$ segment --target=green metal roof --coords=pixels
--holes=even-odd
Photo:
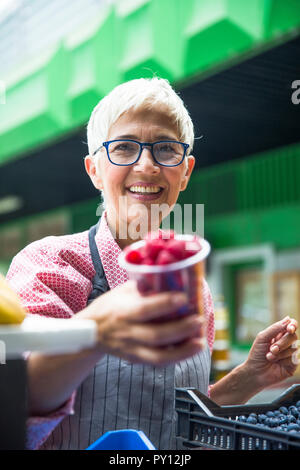
[[[92,109],[103,96],[119,83],[134,78],[156,74],[168,79],[173,83],[206,73],[221,64],[225,65],[265,47],[269,47],[299,32],[300,22],[300,2],[296,0],[254,0],[247,2],[235,0],[132,0],[128,2],[118,2],[102,13],[96,28],[87,32],[69,36],[54,49],[30,65],[31,70],[19,70],[15,76],[4,78],[6,87],[5,104],[0,104],[0,163],[25,155],[30,151],[69,132],[87,122]]]

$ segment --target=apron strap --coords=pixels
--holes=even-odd
[[[90,251],[94,268],[96,273],[93,279],[93,288],[91,293],[88,299],[87,304],[88,305],[96,298],[109,290],[110,290],[104,271],[103,267],[96,244],[95,240],[95,236],[99,227],[100,223],[100,218],[98,223],[89,229],[89,243]]]

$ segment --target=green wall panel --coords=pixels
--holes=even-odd
[[[266,20],[266,38],[271,39],[269,38],[275,37],[281,35],[283,31],[292,31],[296,28],[299,28],[300,8],[300,4],[299,0],[288,0],[284,1],[280,0],[271,0],[269,8],[269,14]]]
[[[250,211],[246,213],[241,213],[212,217],[205,217],[205,236],[210,242],[214,249],[219,249],[265,243],[273,243],[277,249],[286,249],[300,246],[300,224],[299,220],[300,204],[295,204],[289,206],[263,210]]]
[[[96,79],[96,85],[101,97],[105,96],[112,89],[121,82],[119,69],[118,68],[120,52],[119,50],[120,46],[118,43],[118,28],[115,10],[111,9],[102,19],[100,25],[93,38],[93,45]],[[88,109],[88,116],[92,110]]]
[[[180,12],[179,8],[174,8],[174,0],[146,0],[142,2],[136,2],[136,8],[131,8],[129,12],[117,11],[117,20],[118,42],[120,49],[120,75],[121,81],[124,81],[145,76],[152,76],[156,74],[173,81],[182,76],[182,54],[183,50],[181,33],[182,29],[179,16]]]
[[[249,49],[255,39],[261,39],[262,33],[260,26],[263,13],[263,8],[257,8],[257,2],[239,2],[227,0],[218,0],[210,3],[203,0],[189,0],[183,3],[183,7],[188,11],[185,21],[185,31],[184,33],[186,45],[184,69],[186,75],[193,74],[206,69],[210,66],[214,65],[232,58],[232,56]],[[253,28],[249,27],[250,23],[245,20],[250,13],[254,17],[252,21]],[[263,2],[259,2],[261,6]],[[253,14],[255,10],[256,15]]]
[[[289,146],[275,149],[235,161],[230,161],[204,169],[198,170],[193,173],[187,190],[180,195],[182,203],[204,203],[207,215],[212,216],[219,214],[238,212],[245,212],[278,206],[283,206],[300,202],[300,188],[298,181],[300,170],[300,144],[294,144]]]
[[[300,2],[296,0],[253,0],[249,3],[238,0],[133,0],[118,1],[100,14],[98,27],[83,36],[80,31],[75,32],[58,45],[55,53],[27,77],[20,78],[19,83],[6,83],[6,104],[0,106],[0,163],[23,155],[30,150],[61,136],[75,127],[86,123],[93,108],[99,100],[117,84],[129,79],[156,74],[176,82],[211,69],[220,64],[225,65],[234,57],[244,59],[245,54],[265,45],[272,46],[272,41],[285,40],[287,33],[299,31],[300,21]]]
[[[53,56],[51,61],[32,75],[17,83],[7,90],[6,103],[0,107],[0,162],[3,162],[19,153],[30,149],[42,144],[46,141],[67,130],[70,123],[70,116],[68,110],[69,106],[66,95],[68,70],[67,53],[61,46]]]
[[[76,49],[76,53],[72,54],[70,69],[70,77],[71,77],[68,90],[68,96],[70,104],[70,112],[73,125],[79,125],[87,119],[87,109],[94,107],[100,97],[99,91],[97,90],[96,83],[95,63],[94,58],[93,41],[89,40],[82,44]]]
[[[118,52],[115,35],[116,29],[116,19],[114,11],[109,11],[104,13],[95,32],[90,38],[74,47],[70,48],[71,61],[70,68],[70,82],[67,95],[70,101],[71,115],[72,124],[76,126],[87,122],[91,112],[101,98],[120,82],[119,73],[116,65],[118,64]]]

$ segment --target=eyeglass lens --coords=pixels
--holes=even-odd
[[[129,164],[135,162],[140,152],[140,146],[137,142],[123,141],[118,141],[109,143],[108,148],[109,155],[112,162],[120,165],[124,164]],[[180,163],[183,157],[184,153],[184,147],[181,143],[173,142],[161,142],[153,144],[153,154],[155,158],[158,162],[163,164],[172,166]]]

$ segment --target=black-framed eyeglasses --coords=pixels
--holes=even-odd
[[[150,143],[148,142],[141,142],[129,139],[118,139],[105,142],[93,153],[93,157],[102,147],[105,147],[109,161],[113,164],[121,166],[127,166],[136,163],[139,159],[142,153],[144,147],[150,147],[153,158],[156,163],[163,166],[171,167],[180,165],[184,159],[189,145],[185,143],[177,141],[167,140]]]

